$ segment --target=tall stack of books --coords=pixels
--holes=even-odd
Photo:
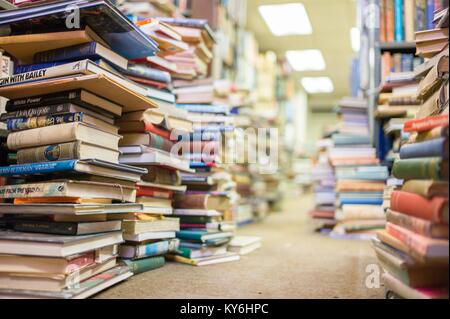
[[[316,223],[316,230],[323,232],[328,232],[336,225],[335,214],[335,205],[336,201],[335,186],[336,186],[334,170],[330,163],[328,150],[335,146],[331,138],[321,140],[316,143],[318,150],[318,154],[312,173],[314,181],[314,198],[315,208],[309,212],[310,216]]]
[[[17,152],[17,165],[0,167],[0,175],[11,178],[11,184],[0,187],[0,197],[10,202],[1,205],[1,212],[5,214],[1,221],[0,244],[1,263],[0,274],[0,295],[9,297],[82,298],[88,297],[133,275],[129,266],[117,263],[118,247],[123,241],[121,216],[142,211],[142,204],[136,204],[136,185],[148,170],[119,164],[119,135],[115,120],[125,112],[156,107],[155,103],[146,97],[143,88],[122,77],[117,70],[127,69],[128,60],[153,55],[157,48],[156,43],[146,36],[107,1],[58,1],[21,9],[12,12],[0,12],[2,23],[8,27],[11,35],[0,37],[0,47],[15,60],[15,75],[0,80],[0,95],[9,99],[5,113],[1,117],[10,132],[7,139],[7,148]],[[77,5],[82,16],[81,28],[71,32],[65,25],[66,5],[72,3]],[[127,31],[117,36],[118,29]],[[34,28],[28,27],[32,17]]]
[[[381,265],[387,271],[383,276],[389,297],[406,298],[423,298],[427,299],[448,298],[449,276],[449,211],[448,202],[449,198],[448,139],[449,118],[448,113],[449,71],[448,38],[429,40],[427,44],[423,42],[423,31],[416,34],[419,54],[428,59],[425,63],[417,68],[416,73],[421,80],[416,96],[422,102],[415,119],[405,122],[403,130],[409,137],[408,141],[401,147],[399,159],[395,161],[393,168],[393,176],[404,181],[392,194],[387,215],[387,225],[385,230],[378,233],[378,238],[372,241]],[[448,27],[448,15],[439,17],[441,12],[436,12],[436,25]],[[418,47],[430,46],[433,42],[434,54],[424,54]],[[430,34],[438,34],[447,31],[437,28],[426,32]],[[448,48],[440,51],[435,47]]]
[[[379,161],[376,157],[376,151],[371,144],[366,100],[353,98],[343,98],[339,104],[339,111],[342,117],[342,125],[338,133],[333,134],[334,147],[330,151],[330,160],[335,170],[336,184],[336,212],[335,217],[338,222],[330,236],[349,238],[359,238],[363,239],[372,236],[374,230],[385,227],[384,213],[382,207],[384,185],[389,173],[387,167],[380,166]]]

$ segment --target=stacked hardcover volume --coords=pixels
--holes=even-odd
[[[415,70],[420,82],[416,96],[422,102],[415,119],[405,122],[403,130],[410,138],[400,149],[400,159],[394,162],[393,176],[404,181],[403,185],[395,190],[392,194],[388,213],[386,230],[379,232],[378,239],[374,240],[374,246],[380,262],[387,272],[383,276],[389,297],[434,299],[441,298],[448,299],[449,231],[449,212],[448,201],[449,195],[448,174],[448,58],[448,37],[439,39],[439,36],[427,44],[422,41],[423,32],[416,34],[419,53],[428,60]],[[437,25],[448,27],[448,15],[435,19]],[[423,53],[419,48],[433,44],[435,53]],[[436,34],[449,32],[439,28],[425,32]],[[436,44],[442,48],[436,51]],[[437,11],[436,16],[441,16]]]
[[[136,202],[136,184],[141,181],[141,177],[149,173],[146,169],[119,164],[119,128],[115,122],[125,112],[157,107],[156,103],[145,96],[146,90],[125,78],[117,71],[127,69],[129,60],[154,55],[158,45],[143,33],[107,1],[59,1],[0,13],[1,24],[11,33],[0,38],[0,48],[14,59],[14,75],[2,79],[0,83],[0,96],[8,98],[6,113],[1,116],[9,131],[6,144],[10,150],[17,151],[17,164],[0,168],[0,176],[8,177],[9,185],[0,187],[0,197],[8,202],[0,206],[2,215],[0,237],[0,294],[4,297],[65,298],[86,298],[133,275],[129,266],[118,263],[119,246],[123,241],[122,227],[129,229],[127,221],[122,222],[123,216],[142,211],[143,205]],[[80,29],[68,30],[64,24],[67,3],[75,3],[84,18]],[[118,37],[114,30],[124,30]],[[33,28],[27,27],[33,17]]]

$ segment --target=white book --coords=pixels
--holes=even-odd
[[[126,241],[139,242],[147,241],[149,240],[168,239],[175,238],[176,236],[176,232],[174,231],[169,231],[165,232],[149,232],[140,234],[132,235],[128,234],[124,234],[123,237]]]
[[[25,83],[33,81],[79,74],[88,75],[92,74],[103,75],[117,83],[141,95],[146,96],[147,90],[131,81],[109,71],[99,66],[90,60],[86,59],[86,60],[77,61],[48,68],[17,74],[6,78],[0,79],[0,86],[3,86],[15,84]]]

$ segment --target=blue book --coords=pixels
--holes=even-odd
[[[209,233],[206,231],[179,230],[181,231],[176,232],[176,237],[183,240],[188,240],[200,242],[214,241],[217,240],[232,237],[233,234],[229,232],[223,232]]]
[[[72,46],[38,53],[34,56],[34,62],[39,64],[44,63],[63,61],[73,61],[86,59],[95,60],[105,59],[122,69],[126,69],[128,65],[128,60],[96,42],[91,42]]]
[[[228,115],[230,112],[229,107],[225,105],[218,105],[198,104],[177,104],[176,107],[193,113],[206,113],[221,114]]]
[[[120,257],[126,259],[137,259],[158,256],[166,254],[171,250],[171,246],[175,246],[172,241],[167,240],[163,241],[134,246],[135,245],[121,245],[119,253]]]
[[[39,127],[49,126],[54,125],[66,123],[83,122],[84,117],[84,113],[79,112],[77,113],[71,113],[51,115],[39,117],[38,121],[43,124],[36,125],[36,118],[21,117],[17,118],[8,119],[6,123],[8,131],[17,131],[31,129]]]
[[[439,138],[432,140],[411,144],[407,144],[401,147],[400,151],[400,155],[401,159],[423,158],[426,157],[441,157],[445,159],[449,159],[449,155],[448,138]]]
[[[78,160],[66,160],[66,161],[62,161],[39,163],[24,164],[18,165],[13,165],[5,167],[0,167],[0,176],[8,177],[13,176],[34,175],[58,173],[74,171]]]
[[[19,65],[15,67],[14,72],[15,75],[18,74],[36,71],[43,69],[51,68],[54,67],[67,64],[75,61],[56,61],[54,62],[38,63],[22,65]],[[101,59],[97,60],[89,60],[92,62],[100,66],[102,66],[102,65],[105,61]]]
[[[395,41],[398,42],[403,42],[405,41],[404,20],[404,15],[403,0],[395,0],[394,15],[395,24],[394,29]]]
[[[416,0],[416,7],[415,5],[416,13],[416,31],[421,31],[426,30],[427,26],[427,5],[426,0]]]
[[[340,200],[339,201],[341,206],[344,205],[382,205],[383,203],[383,199],[375,198],[340,198]]]
[[[427,0],[426,7],[426,29],[434,29],[434,25],[433,23],[434,17],[435,5],[434,1],[436,0]]]

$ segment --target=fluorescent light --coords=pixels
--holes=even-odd
[[[331,93],[334,91],[334,87],[333,83],[329,77],[306,77],[302,78],[301,83],[304,88],[309,94],[324,93]]]
[[[286,57],[289,63],[295,71],[320,71],[325,70],[326,64],[323,56],[321,50],[311,49],[313,50],[291,51],[286,51]]]
[[[352,48],[354,52],[358,52],[360,51],[361,41],[361,37],[359,28],[355,27],[351,29],[351,40]]]
[[[312,34],[313,30],[304,5],[300,3],[287,3],[289,4],[273,5],[265,5],[259,6],[259,11],[271,31],[275,36],[304,35]]]

